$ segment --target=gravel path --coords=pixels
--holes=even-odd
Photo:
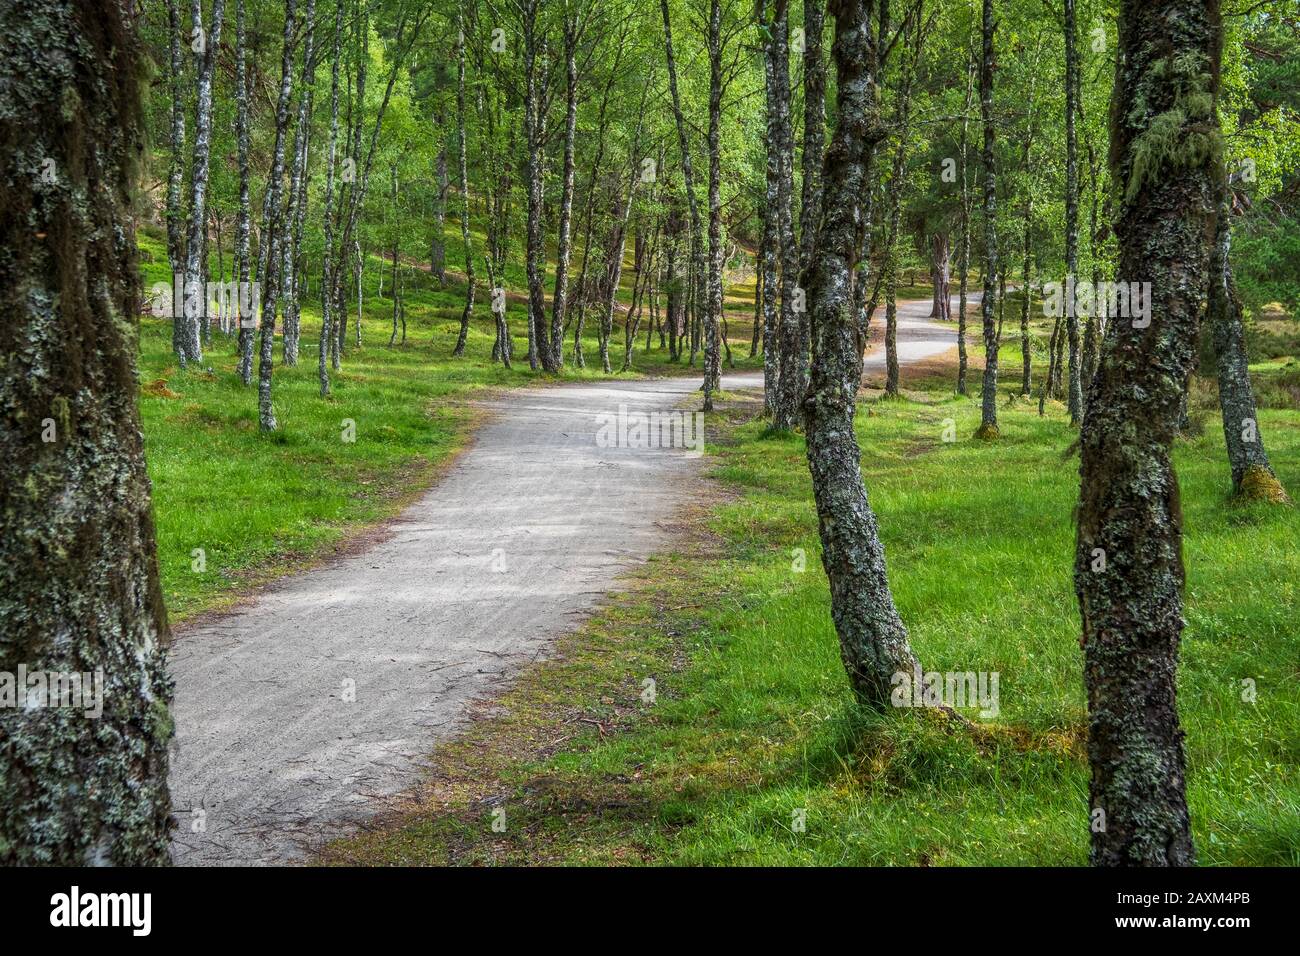
[[[314,847],[370,817],[421,778],[423,756],[465,724],[473,701],[501,693],[517,670],[544,655],[556,637],[577,625],[627,570],[666,543],[662,523],[678,505],[684,483],[699,479],[701,459],[689,450],[601,446],[600,432],[615,434],[621,405],[632,430],[639,415],[676,409],[699,387],[697,377],[558,385],[509,393],[446,477],[390,525],[390,535],[367,550],[266,587],[245,607],[183,630],[172,651],[177,733],[170,782],[178,826],[172,852],[177,864],[277,864],[301,859]],[[900,303],[899,353],[903,364],[941,355],[955,344],[954,327],[925,321],[928,303]],[[725,389],[761,387],[760,374],[724,375]],[[868,372],[883,366],[883,352],[876,350],[865,360]]]

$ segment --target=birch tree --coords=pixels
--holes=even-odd
[[[1123,0],[1120,7],[1118,60],[1111,125],[1111,173],[1121,200],[1116,221],[1120,280],[1149,283],[1148,307],[1132,318],[1115,318],[1109,326],[1081,433],[1081,482],[1074,577],[1081,612],[1089,727],[1091,861],[1094,865],[1182,866],[1195,861],[1185,789],[1186,767],[1176,703],[1178,652],[1184,621],[1182,515],[1170,450],[1179,427],[1185,384],[1193,366],[1201,300],[1210,279],[1210,249],[1223,176],[1216,106],[1222,29],[1214,0]]]
[[[888,584],[884,553],[862,475],[859,448],[854,431],[857,389],[861,374],[858,322],[853,306],[850,281],[857,243],[857,220],[875,152],[885,136],[874,92],[877,51],[871,23],[876,12],[874,0],[831,0],[829,7],[837,26],[833,50],[837,71],[837,121],[824,165],[824,210],[807,283],[812,342],[811,382],[804,408],[808,458],[819,521],[823,565],[830,583],[832,616],[840,642],[841,656],[855,695],[863,705],[881,709],[888,706],[895,673],[912,673],[918,664]]]
[[[143,58],[126,3],[85,4],[56,0],[11,0],[0,6],[0,60],[0,171],[5,181],[0,288],[6,290],[6,319],[0,327],[0,626],[0,670],[82,677],[83,706],[0,707],[0,863],[7,865],[136,866],[168,863],[171,805],[167,783],[172,690],[163,655],[168,632],[156,557],[151,490],[143,453],[136,364],[141,293],[132,210],[138,168],[146,152],[142,96]]]

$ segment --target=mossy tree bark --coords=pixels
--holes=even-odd
[[[956,390],[959,395],[967,395],[968,356],[966,338],[971,236],[971,200],[969,184],[969,115],[973,101],[975,65],[973,54],[967,65],[966,87],[961,127],[959,154],[960,178],[960,233],[958,253],[959,286],[958,337],[959,364]]]
[[[984,222],[984,270],[981,312],[985,358],[981,395],[981,423],[975,435],[983,439],[995,439],[998,435],[997,409],[998,351],[1000,345],[995,316],[995,306],[997,298],[998,258],[996,227],[996,199],[995,131],[993,113],[994,31],[993,0],[983,0],[982,25],[982,54],[980,72],[980,95],[983,138],[984,196],[983,206]]]
[[[724,95],[722,9],[720,0],[710,0],[707,42],[710,71],[709,104],[709,122],[707,136],[709,160],[707,191],[708,213],[708,270],[706,284],[708,301],[704,316],[705,352],[704,356],[703,411],[712,411],[712,394],[720,385],[720,367],[721,357],[719,324],[723,311],[723,267],[721,181],[721,136],[722,100]]]
[[[860,469],[860,451],[853,429],[857,388],[861,377],[858,318],[853,307],[852,282],[860,209],[875,151],[884,137],[876,89],[877,50],[872,25],[875,4],[870,0],[831,0],[830,9],[837,25],[833,53],[837,69],[838,120],[823,166],[824,212],[808,278],[812,351],[811,380],[803,405],[808,457],[819,520],[823,564],[830,583],[833,618],[840,641],[842,659],[857,699],[867,706],[883,708],[889,705],[892,677],[900,671],[911,672],[917,663],[888,585],[884,554]]]
[[[690,223],[690,238],[689,295],[697,304],[702,295],[701,286],[706,275],[702,237],[702,221],[694,184],[694,171],[689,144],[687,124],[682,110],[672,33],[670,8],[667,0],[661,0],[660,6],[664,28],[665,54],[671,100],[680,151],[684,190],[686,194]],[[704,379],[706,405],[711,403],[711,381],[706,362],[706,373]],[[691,361],[693,365],[698,332],[692,330]]]
[[[463,13],[458,9],[457,20],[458,31],[457,54],[457,86],[456,90],[458,182],[461,198],[460,214],[462,238],[465,250],[466,292],[456,344],[452,353],[454,357],[463,357],[475,298],[475,275],[470,230],[470,195],[468,181],[465,63],[465,54]],[[557,288],[556,308],[563,313],[562,292]],[[566,270],[562,269],[557,276],[557,287],[561,276]]]
[[[1224,432],[1231,471],[1233,493],[1243,498],[1284,503],[1289,500],[1269,461],[1258,420],[1257,408],[1250,379],[1244,339],[1241,302],[1238,296],[1230,259],[1232,201],[1230,188],[1225,184],[1220,202],[1215,242],[1211,258],[1207,317],[1212,331]]]
[[[801,271],[807,270],[815,243],[821,210],[821,188],[820,177],[825,145],[825,100],[826,70],[822,49],[825,9],[824,3],[808,0],[804,5],[803,17],[804,27],[804,136],[802,162],[803,174],[800,223],[801,243]]]
[[[765,414],[773,417],[779,403],[781,360],[778,284],[780,249],[778,206],[781,174],[780,133],[780,105],[775,73],[777,52],[776,35],[767,13],[768,0],[759,0],[759,18],[763,25],[766,122],[766,186],[763,216],[763,237],[760,267],[763,271],[764,379]]]
[[[781,266],[779,281],[780,314],[777,338],[781,350],[778,401],[773,420],[774,427],[781,430],[792,430],[800,419],[800,405],[809,382],[809,325],[805,293],[800,296],[800,250],[795,237],[793,218],[794,135],[791,114],[791,86],[788,61],[789,39],[789,5],[787,0],[774,0],[772,31],[773,88],[776,111],[776,141],[780,165],[777,212],[779,255]]]
[[[64,0],[8,0],[0,9],[0,165],[6,186],[0,206],[0,281],[9,299],[5,322],[0,324],[0,396],[0,669],[89,674],[102,671],[99,718],[88,716],[81,707],[0,707],[0,862],[4,864],[139,865],[167,863],[170,804],[166,780],[172,686],[162,654],[167,628],[157,567],[151,499],[142,446],[136,366],[141,291],[130,206],[143,153],[142,58],[125,3],[84,4]]]
[[[1076,122],[1080,93],[1076,21],[1076,0],[1064,0],[1064,25],[1066,104],[1065,130],[1066,134],[1066,276],[1078,281],[1079,197],[1078,156]],[[1078,310],[1074,302],[1067,302],[1066,332],[1068,343],[1068,368],[1069,376],[1067,405],[1072,425],[1078,425],[1083,413],[1081,357],[1080,352],[1080,328]]]
[[[186,126],[184,111],[185,101],[185,73],[181,50],[182,23],[179,0],[167,0],[170,74],[170,149],[168,187],[166,197],[166,213],[169,262],[173,275],[183,275],[185,268],[185,208],[183,193],[185,168],[184,149]],[[187,360],[188,348],[184,317],[173,320],[172,346],[180,366],[184,368]]]
[[[1216,107],[1221,34],[1217,0],[1125,0],[1120,11],[1118,60],[1111,131],[1111,172],[1122,199],[1116,226],[1121,280],[1151,282],[1150,322],[1117,317],[1108,327],[1081,434],[1081,481],[1074,581],[1081,611],[1089,719],[1092,825],[1091,860],[1094,865],[1187,865],[1195,861],[1185,791],[1183,740],[1176,707],[1176,675],[1183,618],[1182,516],[1170,449],[1178,430],[1184,389],[1193,366],[1201,302],[1206,291],[1222,168]]]

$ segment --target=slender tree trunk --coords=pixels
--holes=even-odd
[[[800,251],[795,241],[792,212],[793,194],[793,133],[790,108],[791,90],[788,66],[788,0],[774,0],[773,37],[773,66],[780,169],[777,210],[781,271],[779,286],[781,304],[779,339],[781,351],[778,401],[772,426],[780,430],[792,430],[800,419],[800,407],[809,382],[808,364],[809,332],[806,298],[799,286]]]
[[[462,239],[464,244],[466,265],[466,298],[461,317],[460,328],[453,354],[456,358],[464,355],[470,320],[473,310],[475,294],[475,278],[470,229],[470,198],[468,174],[465,91],[465,54],[463,34],[463,15],[458,7],[457,22],[459,38],[457,44],[457,140],[461,205],[460,214]]]
[[[1244,337],[1241,305],[1230,260],[1232,202],[1230,187],[1225,183],[1219,205],[1216,238],[1210,260],[1210,278],[1207,314],[1213,337],[1224,432],[1234,495],[1248,499],[1285,503],[1288,497],[1272,468],[1265,448],[1249,373]]]
[[[556,272],[552,308],[550,340],[552,352],[551,361],[557,370],[563,366],[563,343],[567,302],[567,287],[571,253],[571,221],[575,174],[575,151],[578,92],[577,44],[579,27],[576,14],[566,17],[564,31],[564,50],[566,69],[566,108],[564,149],[557,243]]]
[[[820,182],[825,140],[825,92],[826,70],[822,51],[825,5],[817,0],[806,0],[804,6],[804,141],[802,162],[803,172],[800,230],[802,243],[801,256],[801,273],[808,269],[819,223],[821,208],[821,193]]]
[[[1075,578],[1081,615],[1089,725],[1091,860],[1094,865],[1190,866],[1194,855],[1185,790],[1185,760],[1176,704],[1176,677],[1183,612],[1182,514],[1170,450],[1178,428],[1184,384],[1194,365],[1200,301],[1207,288],[1222,170],[1218,147],[1217,93],[1222,29],[1215,0],[1123,0],[1119,17],[1119,47],[1111,135],[1112,177],[1122,201],[1115,227],[1120,250],[1118,276],[1127,281],[1149,282],[1147,319],[1116,319],[1108,333],[1080,439],[1082,459]],[[1151,135],[1161,135],[1159,158],[1148,162]],[[1167,128],[1171,114],[1182,122]]]
[[[763,315],[763,285],[765,250],[764,244],[765,238],[760,243],[755,264],[754,309],[750,348],[748,356],[751,360],[757,353],[762,339]]]
[[[166,208],[169,264],[173,275],[184,277],[186,266],[185,239],[185,213],[183,194],[185,164],[184,153],[186,126],[184,108],[185,102],[184,63],[181,52],[182,25],[179,0],[167,0],[169,37],[171,102],[170,106],[171,126],[170,160]],[[181,368],[185,368],[188,360],[188,342],[183,309],[177,305],[173,310],[173,350]]]
[[[529,330],[529,363],[534,370],[540,364],[548,372],[559,371],[554,359],[555,352],[547,330],[544,291],[545,256],[542,217],[544,196],[542,161],[543,142],[541,132],[543,126],[537,72],[537,14],[540,0],[523,0],[519,5],[524,43],[525,98],[524,131],[527,183],[526,251],[525,260],[528,290]]]
[[[884,134],[874,96],[876,55],[872,26],[873,0],[832,0],[830,7],[837,25],[833,52],[837,64],[838,118],[824,167],[824,211],[808,281],[812,336],[811,384],[804,407],[809,464],[819,520],[823,564],[830,583],[832,616],[840,641],[842,659],[857,699],[865,705],[881,709],[888,707],[896,673],[912,674],[919,666],[888,586],[884,555],[861,472],[860,451],[854,431],[856,393],[861,374],[858,321],[853,311],[850,278],[855,262],[857,205],[865,192],[873,155]]]
[[[668,0],[660,0],[660,4],[665,36],[665,50],[670,90],[681,155],[683,177],[690,219],[691,262],[689,270],[691,287],[689,296],[696,304],[692,311],[698,308],[698,285],[705,273],[702,244],[700,240],[702,233],[701,217],[695,192],[693,168],[685,119],[682,110],[677,75],[677,70],[672,39],[671,22]],[[706,361],[705,388],[705,406],[711,403],[711,384]],[[692,332],[691,361],[693,365],[696,348],[697,333]]]
[[[184,314],[183,363],[202,363],[201,321],[208,308],[206,289],[207,277],[202,268],[205,262],[207,211],[206,206],[212,126],[212,86],[224,12],[224,0],[213,0],[211,31],[203,31],[201,0],[192,0],[193,45],[198,45],[201,52],[196,52],[196,71],[197,83],[195,132],[189,210],[189,229],[186,246],[183,288],[185,300],[183,309],[177,310]]]
[[[328,361],[331,353],[337,354],[333,344],[337,341],[333,333],[334,307],[337,295],[333,269],[334,255],[334,185],[339,126],[339,76],[344,0],[337,0],[336,9],[331,74],[330,130],[327,157],[325,195],[323,216],[324,246],[322,258],[322,326],[318,351],[318,376],[321,398],[330,395],[330,383]]]
[[[1029,397],[1032,393],[1031,381],[1032,375],[1032,355],[1029,323],[1031,291],[1030,287],[1032,270],[1032,199],[1027,198],[1025,208],[1024,239],[1023,243],[1022,296],[1020,321],[1022,364],[1021,394]],[[1030,153],[1026,148],[1026,161]]]
[[[778,270],[780,247],[778,206],[781,175],[780,122],[775,60],[778,55],[775,34],[766,21],[766,7],[769,0],[760,0],[759,14],[762,18],[766,37],[764,61],[766,96],[766,189],[763,215],[762,268],[764,276],[764,386],[765,414],[774,417],[779,403],[781,350],[779,324]]]
[[[1064,0],[1064,14],[1066,82],[1066,265],[1068,279],[1078,281],[1078,201],[1079,197],[1077,143],[1075,119],[1079,106],[1079,80],[1076,20],[1076,0]],[[1078,425],[1083,415],[1079,320],[1076,304],[1072,301],[1067,303],[1066,319],[1069,363],[1068,408],[1072,425]]]
[[[261,431],[275,431],[278,426],[272,404],[272,374],[275,319],[279,291],[277,271],[280,205],[289,109],[292,91],[293,63],[293,45],[296,28],[296,0],[286,0],[282,55],[282,75],[275,117],[275,141],[268,188],[267,208],[262,229],[259,278],[262,283],[262,309],[259,346],[259,423]]]
[[[968,140],[969,116],[973,103],[975,63],[973,55],[967,66],[966,89],[961,130],[959,155],[961,187],[959,262],[959,287],[958,332],[959,365],[957,385],[957,394],[967,395],[968,358],[966,337],[968,297],[968,276],[970,265],[971,227],[971,200],[968,173],[969,144]]]
[[[998,438],[997,410],[998,338],[994,311],[996,299],[998,264],[996,229],[996,195],[995,132],[993,113],[994,30],[993,0],[983,0],[982,29],[983,46],[980,79],[981,117],[983,130],[984,200],[984,251],[985,259],[981,307],[985,356],[981,398],[981,424],[975,435],[983,439]]]
[[[285,366],[296,366],[298,362],[300,314],[298,286],[298,269],[306,201],[308,148],[314,89],[315,66],[314,49],[315,0],[308,0],[304,44],[302,82],[294,143],[294,158],[290,174],[289,201],[284,220],[282,279],[280,286],[283,303],[284,326],[282,340],[282,355]]]
[[[239,355],[238,370],[242,383],[246,386],[251,385],[253,343],[257,317],[256,312],[260,298],[251,294],[250,286],[251,278],[251,250],[250,246],[251,220],[249,147],[249,97],[247,75],[247,41],[245,29],[245,0],[237,0],[236,73],[236,129],[239,177],[239,194],[236,224],[235,249],[237,276],[240,286],[239,334],[238,341]],[[247,305],[253,306],[246,314]]]
[[[142,445],[136,362],[141,291],[131,209],[138,166],[145,156],[142,50],[124,4],[84,4],[55,0],[7,0],[0,8],[6,55],[0,58],[0,134],[5,213],[0,218],[0,286],[6,297],[5,321],[0,324],[0,607],[0,671],[84,676],[84,707],[12,706],[0,707],[0,865],[139,866],[167,863],[172,809],[167,782],[173,684],[167,673],[164,646],[169,637],[157,563],[150,487]]]
[[[709,251],[708,290],[709,301],[705,316],[705,366],[703,411],[713,410],[712,393],[720,384],[719,322],[723,311],[723,263],[721,207],[721,111],[723,90],[722,85],[722,39],[721,0],[710,0],[708,45],[710,72],[708,147],[709,155],[708,190],[709,219],[708,232]]]
[[[447,198],[450,188],[447,166],[447,149],[445,139],[436,159],[435,170],[437,189],[434,195],[432,230],[430,242],[430,277],[441,287],[446,284],[446,247],[445,238]],[[442,116],[437,117],[438,133],[443,128]]]

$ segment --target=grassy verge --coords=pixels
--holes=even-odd
[[[1082,865],[1087,849],[1085,714],[1071,569],[1077,460],[1063,456],[1073,437],[1058,405],[1040,419],[1035,402],[1013,402],[1002,409],[1003,437],[993,445],[972,441],[979,406],[950,395],[949,387],[863,404],[857,421],[866,477],[887,549],[895,597],[926,669],[1000,673],[999,715],[956,733],[921,710],[864,716],[851,706],[830,619],[802,438],[767,435],[750,404],[732,403],[724,436],[711,447],[713,472],[728,495],[691,515],[680,550],[652,561],[611,604],[558,646],[556,658],[534,667],[462,737],[434,752],[431,779],[400,816],[325,851],[324,861],[371,864],[482,863]],[[1180,707],[1187,738],[1191,811],[1202,864],[1300,864],[1300,644],[1293,612],[1300,594],[1297,509],[1230,505],[1221,433],[1215,424],[1175,449],[1186,521],[1187,619],[1180,677]],[[1300,413],[1266,411],[1261,421],[1280,476],[1290,489],[1300,489]]]
[[[267,435],[258,430],[256,388],[239,383],[235,341],[215,331],[201,369],[178,371],[171,352],[171,322],[146,316],[141,324],[141,411],[157,521],[158,549],[164,590],[173,623],[231,602],[251,586],[318,561],[357,534],[392,515],[430,485],[467,441],[483,400],[492,390],[552,382],[558,377],[528,371],[524,310],[514,302],[507,308],[516,347],[514,368],[508,371],[489,359],[494,335],[481,294],[478,320],[472,322],[465,359],[449,358],[457,336],[464,293],[463,282],[436,290],[428,275],[413,271],[406,284],[406,340],[390,347],[392,299],[376,293],[383,262],[372,260],[364,295],[363,344],[357,347],[350,330],[342,371],[331,373],[333,396],[319,398],[316,364],[320,317],[311,295],[304,304],[299,365],[284,367],[279,338],[275,348],[274,403],[281,430]],[[732,290],[728,310],[734,358],[739,366],[760,367],[747,359],[750,309],[742,286]],[[668,363],[666,351],[644,352],[646,316],[638,340],[632,374],[699,374],[684,363]],[[145,288],[170,281],[164,244],[155,235],[140,235]],[[589,314],[584,341],[588,368],[566,367],[561,379],[599,378],[595,317]],[[622,315],[610,345],[615,369],[622,363]]]

